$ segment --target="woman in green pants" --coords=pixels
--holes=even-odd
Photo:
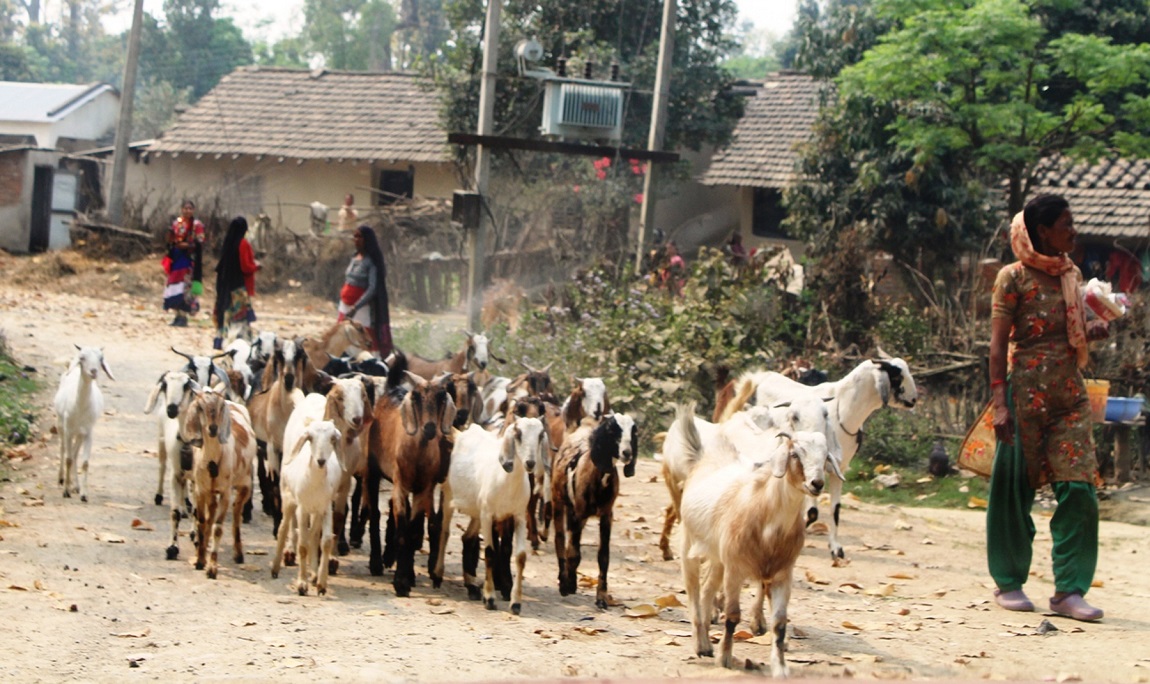
[[[1098,505],[1094,487],[1096,464],[1090,407],[1081,372],[1088,359],[1087,339],[1104,339],[1108,334],[1107,322],[1097,319],[1086,322],[1079,287],[1082,275],[1067,255],[1075,246],[1076,233],[1067,200],[1055,195],[1036,196],[1011,222],[1011,246],[1018,261],[1001,268],[994,285],[990,363],[990,382],[998,447],[991,477],[987,524],[989,571],[996,584],[995,601],[1007,610],[1032,611],[1034,606],[1022,588],[1029,575],[1035,526],[1030,514],[1037,487],[1051,482],[1058,504],[1051,523],[1055,593],[1049,602],[1051,612],[1089,622],[1103,617],[1103,611],[1088,604],[1083,597],[1091,586],[1098,556]]]

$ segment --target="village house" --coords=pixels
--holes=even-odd
[[[95,163],[77,154],[107,142],[114,133],[119,107],[119,93],[107,84],[78,85],[0,82],[0,165],[0,248],[16,253],[37,252],[69,246],[69,225],[76,213],[100,202],[99,172]]]
[[[359,211],[411,197],[450,198],[458,183],[444,130],[440,127],[437,97],[432,87],[410,74],[289,69],[253,66],[240,68],[226,77],[159,137],[132,154],[127,175],[127,195],[143,205],[145,217],[154,208],[167,208],[174,215],[182,198],[195,200],[202,209],[254,217],[261,212],[292,233],[314,231],[313,202],[327,208],[327,218],[334,226],[337,212],[347,193],[354,194]]]

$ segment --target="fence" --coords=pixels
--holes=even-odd
[[[467,259],[462,257],[437,257],[405,261],[397,275],[399,288],[397,293],[403,303],[420,312],[433,313],[457,308],[464,302],[469,264]],[[495,278],[504,278],[515,281],[522,287],[527,288],[565,276],[560,263],[551,249],[528,252],[501,252],[489,256],[486,261],[488,280]]]

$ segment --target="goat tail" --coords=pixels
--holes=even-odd
[[[756,390],[756,386],[754,382],[745,378],[737,382],[733,396],[724,407],[721,413],[717,418],[716,422],[724,422],[730,418],[745,407]]]
[[[695,421],[695,402],[690,402],[676,406],[676,424],[679,430],[683,448],[683,454],[688,462],[695,463],[702,459],[703,451],[702,442]]]

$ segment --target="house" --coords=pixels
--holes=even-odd
[[[354,193],[357,207],[379,206],[406,197],[450,198],[458,183],[445,131],[440,127],[437,94],[412,74],[327,71],[250,66],[233,71],[140,154],[133,155],[127,175],[127,194],[151,209],[168,207],[173,215],[183,197],[197,201],[201,210],[252,216],[262,212],[295,234],[311,230],[313,202],[331,208],[330,221],[347,193]]]
[[[715,154],[710,165],[699,179],[702,184],[719,189],[734,189],[737,218],[731,229],[740,231],[749,245],[767,240],[784,242],[798,256],[804,250],[801,242],[790,240],[780,227],[786,211],[782,208],[782,192],[793,182],[798,155],[796,146],[810,138],[819,110],[821,85],[811,77],[796,71],[785,70],[770,75],[757,87],[745,106],[745,111],[735,130],[730,144]]]
[[[68,226],[76,211],[84,211],[89,203],[99,203],[99,174],[95,163],[74,155],[108,140],[114,132],[119,109],[119,93],[107,84],[76,85],[0,82],[0,159],[0,248],[17,253],[36,252],[70,245]]]

